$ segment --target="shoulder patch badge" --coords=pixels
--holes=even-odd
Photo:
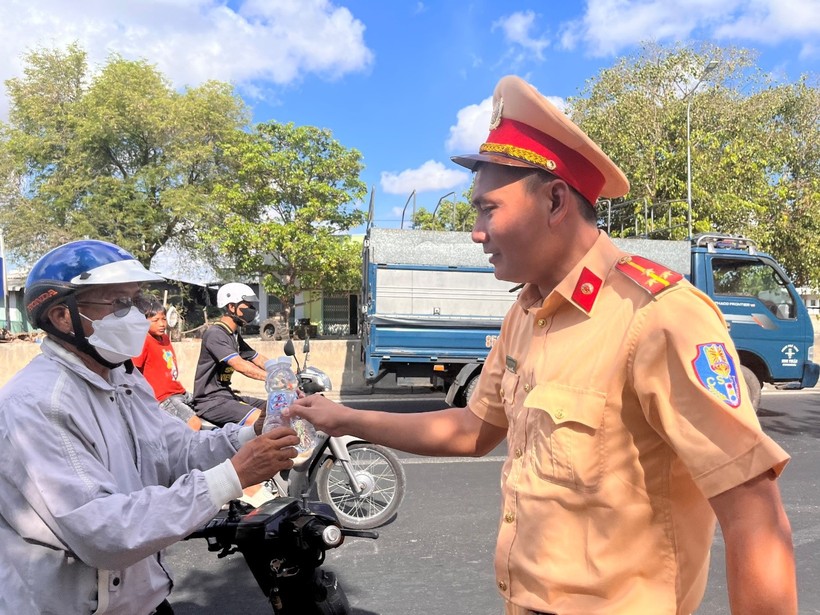
[[[672,286],[682,279],[683,275],[668,269],[648,259],[635,255],[621,257],[615,267],[615,268],[624,274],[653,295],[655,295]]]
[[[694,373],[701,385],[716,397],[731,407],[736,408],[740,405],[741,401],[738,377],[732,357],[727,351],[725,344],[718,342],[697,345],[697,354],[692,361]]]

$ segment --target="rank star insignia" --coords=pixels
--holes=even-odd
[[[502,118],[503,106],[503,98],[499,97],[495,102],[490,119],[490,123],[489,127],[490,131],[495,130],[500,124]]]

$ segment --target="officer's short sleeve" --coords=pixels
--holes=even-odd
[[[630,355],[632,382],[647,420],[670,445],[687,468],[706,497],[710,498],[772,469],[778,474],[789,460],[788,454],[762,431],[747,394],[737,354],[720,312],[710,299],[691,286],[686,285],[668,291],[641,309]]]
[[[508,315],[502,326],[500,334],[489,352],[482,369],[478,385],[472,397],[468,402],[468,407],[478,418],[495,426],[504,428],[508,427],[508,422],[501,393],[501,383],[505,369],[505,346],[504,339],[509,326],[508,321],[511,317]]]

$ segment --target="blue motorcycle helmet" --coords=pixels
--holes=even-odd
[[[54,336],[75,346],[109,368],[119,366],[104,360],[88,342],[83,329],[75,297],[78,292],[92,286],[137,282],[164,281],[162,277],[147,270],[133,255],[116,245],[100,240],[81,240],[68,243],[52,249],[37,261],[27,277],[24,294],[24,302],[29,322]],[[62,333],[52,325],[47,316],[49,309],[56,304],[65,304],[71,313],[74,335]]]

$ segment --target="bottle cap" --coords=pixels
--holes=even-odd
[[[278,359],[268,359],[264,364],[264,369],[267,371],[271,371],[277,364],[278,366],[279,361]]]

